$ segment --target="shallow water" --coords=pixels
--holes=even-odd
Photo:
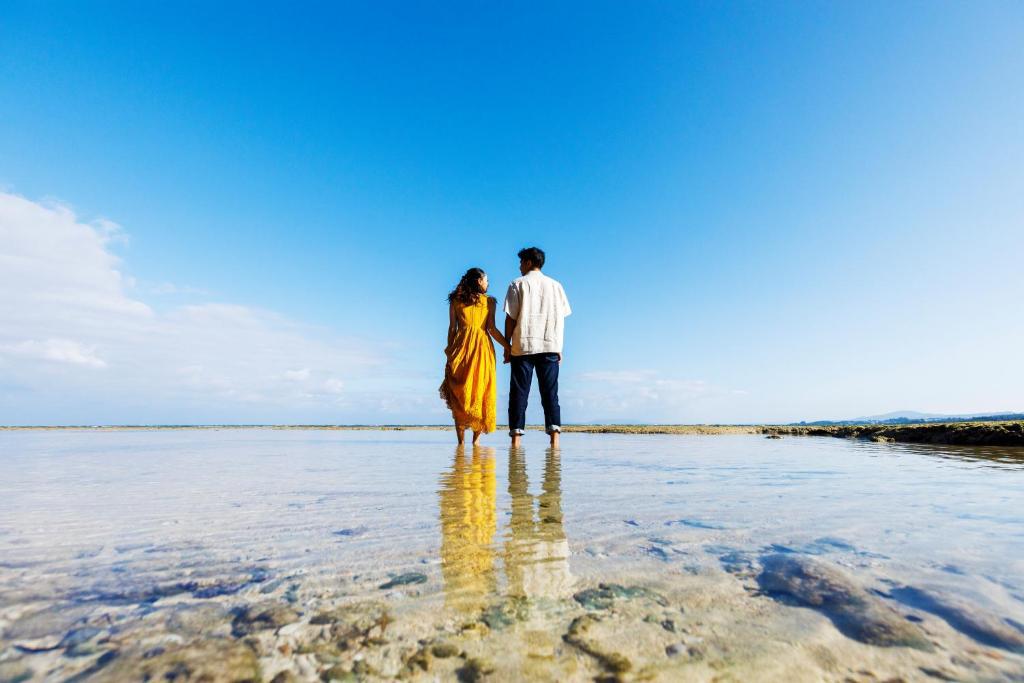
[[[565,435],[560,453],[546,449],[542,434],[527,434],[524,448],[455,449],[450,432],[241,430],[5,432],[0,442],[0,679],[219,680],[495,679],[794,680],[1024,680],[1024,449],[907,446],[811,437]]]

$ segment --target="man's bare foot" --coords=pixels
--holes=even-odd
[[[511,448],[517,449],[521,447],[521,435],[515,435],[511,437]]]
[[[464,445],[465,441],[465,428],[456,427],[455,429],[457,438],[458,445]]]
[[[476,446],[479,445],[480,439],[482,434],[479,432],[473,431],[472,445]]]
[[[560,432],[554,431],[550,433],[550,444],[551,448],[559,448],[560,440]]]

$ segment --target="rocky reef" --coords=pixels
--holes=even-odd
[[[693,435],[762,434],[770,438],[778,438],[784,435],[793,436],[827,436],[841,438],[853,438],[885,442],[898,442],[928,444],[992,446],[1024,446],[1024,421],[986,421],[982,422],[956,422],[898,425],[839,425],[817,426],[791,425],[579,425],[562,427],[567,432],[623,434],[670,434]]]
[[[897,425],[846,425],[824,426],[761,426],[760,431],[767,434],[805,436],[824,436],[925,444],[992,446],[1024,446],[1024,421],[1008,421],[1004,422],[962,422]]]

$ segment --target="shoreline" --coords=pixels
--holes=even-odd
[[[1001,421],[997,422],[950,422],[897,425],[881,425],[875,424],[820,426],[785,425],[566,425],[561,429],[566,433],[618,434],[636,435],[715,435],[762,434],[770,438],[780,438],[784,436],[828,436],[838,438],[853,438],[884,442],[955,445],[1024,446],[1024,421]],[[0,431],[41,431],[84,430],[97,431],[224,430],[245,429],[335,431],[450,431],[453,427],[445,425],[96,425],[30,426],[0,426]],[[527,428],[532,431],[543,431],[543,426],[532,425]]]

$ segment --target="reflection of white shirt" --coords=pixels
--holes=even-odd
[[[529,557],[524,559],[521,569],[522,575],[523,591],[527,597],[545,597],[555,599],[568,597],[572,592],[574,585],[574,578],[571,573],[569,563],[570,552],[567,539],[552,541],[539,541],[527,550]]]
[[[563,349],[564,318],[571,314],[571,308],[561,284],[535,269],[511,282],[505,299],[504,310],[507,315],[518,321],[511,340],[513,356],[543,353],[561,353]]]

